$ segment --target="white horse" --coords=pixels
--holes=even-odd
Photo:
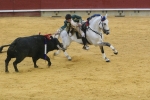
[[[96,16],[90,19],[89,22],[89,26],[86,31],[86,38],[87,40],[90,44],[91,45],[99,46],[100,50],[101,50],[102,56],[106,62],[109,62],[110,61],[106,56],[104,52],[103,46],[107,46],[111,48],[113,50],[114,54],[118,54],[118,52],[111,44],[107,42],[103,42],[103,35],[102,31],[106,34],[108,35],[110,33],[108,23],[107,14],[104,16]],[[76,34],[70,35],[72,36],[68,35],[71,33],[68,34],[66,30],[64,30],[59,34],[55,35],[56,38],[59,38],[60,37],[62,41],[63,45],[66,50],[64,50],[64,55],[68,58],[66,59],[71,60],[71,58],[67,52],[66,53],[67,47],[72,43],[70,42],[74,41],[81,44],[83,43],[82,40],[83,39],[77,39],[77,38]],[[58,55],[60,52],[60,50],[59,50],[55,52],[54,55]]]

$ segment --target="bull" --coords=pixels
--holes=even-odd
[[[13,63],[14,68],[16,72],[20,72],[19,71],[17,67],[17,64],[21,62],[26,57],[32,57],[32,60],[34,64],[34,68],[38,68],[37,63],[36,65],[37,60],[41,58],[41,59],[45,59],[48,63],[49,68],[51,66],[51,62],[49,57],[46,55],[49,51],[61,49],[61,50],[65,50],[63,48],[63,46],[59,41],[58,39],[51,37],[53,36],[47,35],[34,35],[32,36],[24,37],[20,37],[14,40],[10,45],[7,51],[7,57],[5,61],[5,72],[9,72],[8,69],[8,65],[11,59],[12,58],[16,58],[16,59]]]

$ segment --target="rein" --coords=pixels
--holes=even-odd
[[[87,28],[93,31],[93,32],[101,36],[102,39],[102,34],[94,30],[89,27]]]
[[[100,20],[99,25],[102,24],[103,31],[104,30],[105,30],[103,25],[103,21],[107,19],[106,18],[102,16],[101,17],[101,22]],[[94,30],[89,27],[86,29],[89,29],[93,31],[95,33],[101,36],[102,39],[102,34]],[[107,30],[106,29],[106,31],[107,31]]]
[[[107,19],[106,18],[101,16],[101,23],[100,21],[99,26],[102,22],[102,27],[105,34],[106,31],[110,31],[109,30],[105,30],[104,28],[103,21]]]

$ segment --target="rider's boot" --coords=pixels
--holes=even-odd
[[[82,37],[83,45],[84,45],[83,48],[85,50],[89,50],[89,46],[87,45],[86,44],[86,38],[84,37]]]

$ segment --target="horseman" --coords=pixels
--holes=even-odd
[[[67,20],[64,21],[64,25],[59,29],[58,29],[57,33],[61,33],[65,28],[68,34],[72,32],[72,30],[74,30],[79,33],[80,33],[80,34],[82,37],[82,41],[84,46],[83,47],[84,50],[88,50],[89,49],[89,45],[88,47],[86,39],[85,37],[85,33],[81,30],[82,23],[81,25],[82,21],[82,17],[77,15],[73,15],[71,16],[70,14],[66,14],[65,19]]]

